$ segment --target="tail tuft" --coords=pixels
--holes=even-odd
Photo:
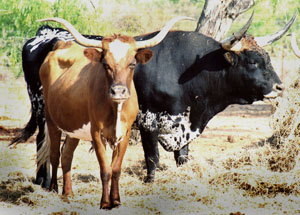
[[[45,138],[39,143],[37,144],[41,144],[41,146],[38,151],[37,154],[37,171],[39,170],[42,165],[46,164],[48,168],[50,165],[50,148],[51,144],[50,140],[50,136],[49,136],[47,124],[45,124]]]
[[[9,145],[10,146],[14,144],[16,145],[20,143],[25,143],[35,132],[37,128],[36,117],[36,116],[33,112],[29,121],[25,127],[20,131],[18,133],[13,139]]]

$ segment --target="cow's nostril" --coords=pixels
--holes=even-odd
[[[111,89],[111,93],[113,96],[117,94],[116,93],[114,89],[112,87]]]
[[[123,89],[122,93],[123,95],[126,94],[126,89]]]
[[[284,91],[285,88],[283,84],[275,84],[274,89],[276,91]]]

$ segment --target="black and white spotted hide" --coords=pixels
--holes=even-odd
[[[186,145],[196,138],[200,136],[200,132],[199,129],[192,131],[190,127],[191,123],[189,119],[190,113],[190,107],[186,111],[181,114],[175,115],[171,115],[165,112],[151,113],[153,112],[147,111],[144,113],[140,110],[137,117],[137,123],[139,127],[143,127],[147,131],[153,132],[154,131],[158,131],[158,141],[166,151],[175,151],[179,150]]]

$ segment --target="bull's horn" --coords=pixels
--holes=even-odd
[[[142,41],[137,41],[136,43],[136,47],[137,49],[151,47],[156,45],[162,41],[165,37],[169,31],[175,23],[181,20],[195,20],[192,18],[183,16],[179,16],[172,19],[167,23],[166,24],[157,35],[152,38],[148,40]]]
[[[86,47],[93,47],[102,48],[102,41],[95,40],[89,39],[88,39],[83,36],[67,21],[61,18],[53,17],[55,18],[47,18],[39,20],[37,20],[38,22],[51,21],[57,22],[63,25],[72,35],[77,42],[82,45]]]
[[[296,11],[293,16],[290,20],[282,29],[275,33],[270,35],[260,37],[256,37],[254,38],[257,44],[261,47],[272,44],[274,42],[280,39],[289,29],[294,22],[296,18],[297,14],[297,11]]]
[[[300,58],[300,51],[297,44],[296,37],[295,33],[292,33],[291,42],[292,49],[295,55],[299,58]]]
[[[254,10],[251,15],[251,16],[247,22],[241,30],[235,33],[231,36],[221,41],[221,44],[224,49],[230,51],[236,51],[240,50],[241,46],[240,41],[241,39],[245,34],[249,28],[252,22],[254,14]]]

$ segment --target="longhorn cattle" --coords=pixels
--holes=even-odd
[[[270,58],[267,52],[261,48],[277,40],[285,34],[295,20],[296,13],[282,30],[270,36],[254,37],[246,34],[253,18],[253,14],[247,23],[241,30],[225,40],[218,42],[211,38],[196,32],[176,31],[169,32],[164,41],[157,46],[151,48],[155,56],[146,65],[136,65],[134,80],[137,92],[140,109],[136,120],[141,133],[147,168],[147,176],[146,181],[153,181],[156,167],[159,163],[158,141],[167,151],[175,151],[174,156],[178,164],[186,162],[188,154],[188,144],[200,135],[211,118],[231,104],[250,104],[256,101],[274,97],[282,92],[283,87],[271,64]],[[135,39],[146,39],[156,34],[155,33]],[[141,80],[146,81],[145,84],[141,84]]]
[[[250,23],[239,32],[221,42],[196,32],[182,31],[175,31],[169,32],[164,41],[151,49],[155,56],[146,65],[136,65],[134,79],[137,91],[140,109],[137,120],[141,133],[147,168],[147,176],[146,181],[153,181],[155,169],[159,161],[158,141],[168,150],[174,150],[174,156],[178,165],[187,161],[188,145],[194,138],[199,136],[211,118],[231,104],[250,104],[255,101],[264,99],[270,91],[281,91],[280,80],[273,70],[269,56],[261,47],[280,39],[288,30],[296,18],[296,13],[283,29],[272,35],[256,38],[245,34]],[[59,30],[56,34],[41,34],[36,37],[47,38],[52,35],[51,39],[39,43],[39,47],[30,52],[33,47],[32,42],[24,45],[23,51],[27,56],[23,57],[23,63],[27,64],[28,55],[32,55],[31,60],[39,58],[38,52],[48,52],[46,44],[54,38],[63,39],[67,37],[58,36]],[[47,181],[47,175],[45,171],[39,171],[37,175],[37,182]],[[135,37],[136,41],[150,38],[158,33],[154,33]],[[36,70],[24,70],[25,76],[36,76]],[[25,135],[30,124],[31,119],[23,131]],[[27,82],[29,88],[36,83]],[[39,104],[43,105],[43,100],[39,98]],[[38,118],[44,118],[41,113]],[[39,133],[44,132],[40,129]]]
[[[178,17],[170,21],[159,33],[149,40],[136,41],[131,37],[116,35],[104,38],[100,41],[85,38],[68,22],[59,18],[49,18],[40,21],[54,21],[63,24],[71,33],[80,45],[69,42],[58,42],[47,56],[41,66],[39,74],[42,83],[45,106],[46,125],[45,130],[45,140],[38,152],[38,166],[44,164],[50,159],[52,167],[52,176],[50,186],[50,190],[58,191],[57,178],[57,171],[60,155],[60,142],[62,131],[68,135],[62,152],[63,190],[64,195],[72,194],[71,177],[70,173],[73,153],[77,146],[80,139],[92,141],[100,167],[100,173],[102,184],[102,195],[100,208],[109,209],[120,205],[119,182],[122,161],[129,141],[131,128],[138,112],[138,106],[137,97],[133,81],[134,70],[136,63],[145,63],[152,57],[153,52],[145,48],[153,46],[162,41],[173,24],[179,20],[189,18],[185,17]],[[106,155],[106,145],[110,145],[113,150],[111,166]],[[109,192],[109,183],[111,179],[111,187]]]

